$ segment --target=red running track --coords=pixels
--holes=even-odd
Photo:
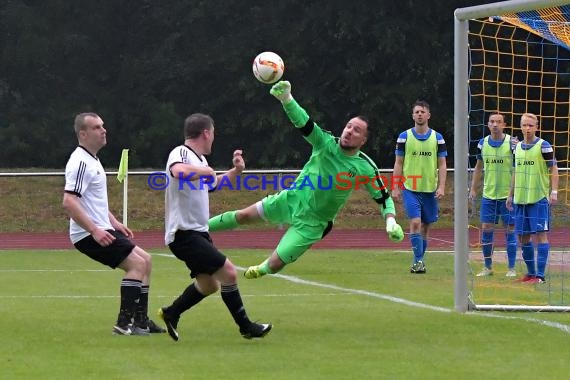
[[[394,243],[388,240],[386,233],[382,230],[367,229],[353,230],[340,230],[334,230],[323,240],[315,244],[313,248],[321,249],[326,248],[366,249],[368,248],[409,250],[409,243],[406,238],[402,243]],[[214,232],[212,237],[216,246],[221,249],[236,248],[253,248],[274,249],[285,230],[272,229],[274,230],[253,230]],[[0,249],[66,249],[73,248],[67,233],[56,232],[58,233],[0,233]],[[453,250],[453,229],[434,229],[430,231],[429,244],[429,250]],[[135,243],[145,249],[164,247],[164,236],[162,231],[135,232]],[[552,247],[563,247],[568,248],[570,244],[570,227],[558,228],[549,234],[549,239]],[[479,239],[479,230],[470,228],[470,243],[476,243]],[[501,231],[496,232],[498,246],[504,246],[504,237]]]

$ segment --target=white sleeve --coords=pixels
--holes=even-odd
[[[64,191],[75,194],[79,197],[81,197],[90,182],[90,174],[84,161],[71,160],[66,164],[65,179],[65,184]]]
[[[172,177],[177,178],[177,173],[172,173],[171,171],[171,167],[175,164],[179,163],[183,163],[185,162],[182,156],[183,154],[183,150],[181,147],[177,147],[170,152],[167,162],[166,168],[167,172],[166,174],[171,176]]]

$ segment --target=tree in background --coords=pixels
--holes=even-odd
[[[95,3],[58,0],[7,0],[0,5],[0,138],[0,167],[62,167],[72,146],[69,122],[77,112],[94,111],[104,116],[112,142],[102,154],[102,159],[109,167],[118,162],[121,148],[131,148],[131,167],[160,167],[170,147],[178,141],[176,135],[184,116],[192,112],[212,114],[217,123],[216,148],[211,157],[212,165],[224,166],[224,157],[215,153],[243,146],[249,168],[278,167],[299,167],[306,159],[308,148],[302,145],[270,98],[269,87],[256,81],[251,72],[251,61],[259,51],[272,50],[282,55],[286,65],[285,78],[303,84],[300,97],[307,100],[305,106],[323,128],[338,132],[343,126],[333,124],[331,120],[345,120],[351,114],[367,114],[371,120],[371,138],[367,150],[382,167],[390,167],[393,160],[393,142],[397,132],[410,124],[409,105],[418,98],[428,99],[437,117],[432,122],[449,140],[453,117],[452,77],[453,9],[484,2],[445,0],[430,4],[417,0],[381,2],[370,0],[351,2],[336,0],[293,0],[258,4],[237,0],[188,2],[179,0],[150,1],[102,0]]]

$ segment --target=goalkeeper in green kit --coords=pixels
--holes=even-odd
[[[249,267],[244,274],[246,278],[251,279],[278,272],[287,265],[295,261],[315,243],[322,239],[331,231],[335,217],[348,200],[352,191],[360,186],[365,187],[374,201],[378,204],[386,223],[386,231],[390,240],[398,242],[403,240],[404,234],[400,225],[396,223],[394,202],[382,180],[376,165],[369,157],[360,151],[368,137],[368,120],[362,116],[353,117],[347,123],[339,139],[320,128],[291,96],[291,84],[287,81],[280,81],[271,88],[270,93],[280,101],[289,119],[303,136],[312,146],[312,155],[290,187],[241,210],[227,212],[209,219],[209,231],[219,231],[232,229],[240,225],[263,220],[276,224],[288,224],[289,227],[271,256],[258,265]]]

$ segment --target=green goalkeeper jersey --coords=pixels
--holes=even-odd
[[[354,189],[366,189],[372,198],[379,204],[381,213],[384,217],[388,213],[395,214],[394,203],[384,183],[376,165],[363,151],[353,155],[346,155],[340,146],[339,139],[324,131],[313,121],[309,117],[305,110],[294,100],[284,105],[284,109],[291,122],[303,133],[304,137],[313,147],[311,156],[299,175],[287,191],[295,192],[300,202],[300,206],[304,208],[304,214],[325,221],[332,221],[345,204]]]

